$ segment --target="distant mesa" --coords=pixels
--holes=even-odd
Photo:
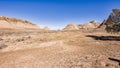
[[[0,16],[0,29],[40,29],[40,27],[35,24],[34,24],[31,22],[24,20],[13,18],[5,16]]]

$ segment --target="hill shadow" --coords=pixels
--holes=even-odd
[[[119,62],[118,63],[120,67],[120,60],[113,58],[107,58],[110,60],[115,62]]]
[[[86,37],[90,37],[96,40],[101,40],[108,41],[106,40],[113,41],[120,41],[120,36],[100,36],[90,35],[86,35]]]

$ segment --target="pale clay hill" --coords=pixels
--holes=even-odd
[[[69,24],[62,30],[79,30],[78,25],[74,24]]]
[[[87,23],[80,25],[73,24],[69,24],[62,30],[73,30],[86,29],[91,29],[98,28],[99,24],[100,26],[99,22],[98,22],[94,20],[95,21],[91,21]]]
[[[100,26],[99,22],[98,22],[94,20],[95,21],[91,21],[88,23],[81,25],[78,26],[80,30],[81,29],[91,29],[98,28],[99,24]]]
[[[4,16],[0,16],[0,29],[40,29],[38,25],[37,27],[37,25],[25,20],[22,20],[14,18]]]
[[[40,27],[35,24],[32,23],[28,21],[14,18],[5,16],[0,16],[0,29],[40,29]],[[83,25],[69,24],[62,30],[73,30],[86,29],[97,28],[100,24],[96,21],[91,21],[91,22],[83,24]],[[49,29],[47,26],[42,29],[44,30],[49,30]]]

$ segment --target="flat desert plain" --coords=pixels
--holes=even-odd
[[[11,30],[1,30],[0,33],[0,68],[120,68],[120,35],[118,34],[113,34],[105,32],[95,31],[97,32],[91,31],[49,31],[45,31],[33,30],[29,31]]]

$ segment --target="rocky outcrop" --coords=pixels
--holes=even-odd
[[[120,9],[114,9],[111,11],[113,11],[109,16],[105,24],[106,26],[106,30],[109,32],[120,32]]]
[[[37,27],[37,25],[25,20],[22,20],[14,18],[4,16],[0,16],[0,29],[40,29],[38,25]]]
[[[69,24],[62,30],[79,30],[78,26],[75,24]]]
[[[103,20],[103,22],[99,25],[98,29],[99,28],[105,29],[106,27],[106,21],[108,20]]]
[[[90,21],[90,22],[82,25],[78,25],[79,29],[91,29],[98,28],[99,24],[100,25],[97,21],[93,20],[95,21]]]
[[[112,30],[113,28],[114,27],[119,26],[114,24],[120,24],[120,9],[113,9],[111,14],[109,16],[107,20],[103,20],[103,21],[98,28],[105,30],[107,28],[111,30],[114,31]],[[115,27],[115,29],[116,29],[116,28]]]
[[[114,9],[111,11],[113,11],[109,16],[106,22],[106,25],[110,25],[111,23],[111,25],[116,23],[120,23],[120,9]]]

